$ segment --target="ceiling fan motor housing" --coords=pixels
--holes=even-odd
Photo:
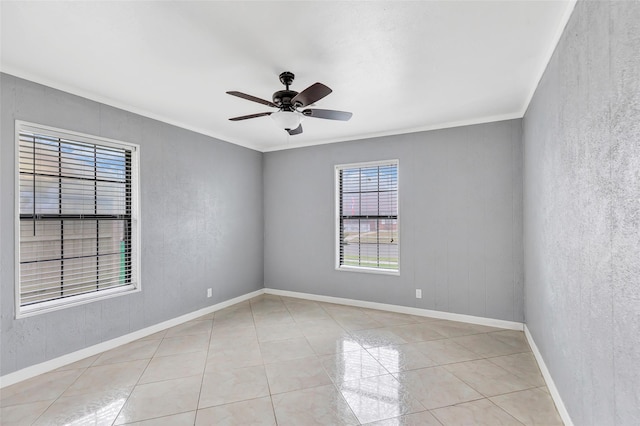
[[[291,90],[282,90],[274,93],[272,98],[275,105],[284,109],[289,110],[294,110],[294,106],[292,105],[291,100],[299,93]]]

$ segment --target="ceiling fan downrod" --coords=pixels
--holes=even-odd
[[[292,72],[285,71],[279,75],[279,79],[281,83],[285,85],[286,89],[284,90],[276,91],[273,95],[272,99],[274,104],[278,106],[282,111],[287,111],[294,112],[296,105],[292,105],[291,100],[294,99],[298,92],[290,90],[290,86],[294,80],[295,76]]]

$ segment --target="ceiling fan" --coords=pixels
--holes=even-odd
[[[302,109],[329,95],[333,90],[318,81],[301,92],[298,92],[288,89],[295,77],[293,73],[287,71],[279,75],[280,82],[285,85],[286,89],[275,92],[272,97],[273,102],[237,91],[229,91],[225,93],[275,108],[279,108],[277,112],[265,112],[230,118],[231,121],[238,121],[265,116],[270,116],[279,127],[285,130],[292,136],[303,133],[301,122],[304,117],[308,117],[343,121],[347,121],[352,117],[352,113],[341,111],[322,109]]]

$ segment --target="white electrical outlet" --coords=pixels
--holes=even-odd
[[[420,289],[416,289],[416,298],[421,299],[422,297],[422,290]]]
[[[208,288],[207,291],[207,296],[208,298],[212,297],[212,288]]]

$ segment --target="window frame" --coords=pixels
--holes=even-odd
[[[401,241],[402,243],[400,220],[400,168],[398,159],[392,159],[388,160],[382,160],[334,165],[334,188],[335,196],[334,200],[335,206],[335,271],[356,272],[399,276],[401,268]],[[341,241],[340,237],[341,207],[340,171],[345,169],[356,168],[376,167],[384,165],[395,165],[397,170],[397,216],[398,248],[398,269],[393,269],[375,268],[362,266],[340,265],[340,253]]]
[[[14,232],[15,254],[14,313],[16,319],[28,317],[97,301],[139,292],[142,290],[140,277],[141,265],[141,240],[139,170],[140,154],[140,146],[136,144],[68,130],[15,119],[15,139],[14,143],[15,153],[14,157],[15,163],[14,177],[15,181],[14,214],[15,227]],[[20,245],[21,240],[20,233],[20,132],[29,132],[40,133],[47,136],[92,144],[109,148],[127,149],[131,151],[131,255],[131,283],[122,286],[40,302],[21,307]]]

